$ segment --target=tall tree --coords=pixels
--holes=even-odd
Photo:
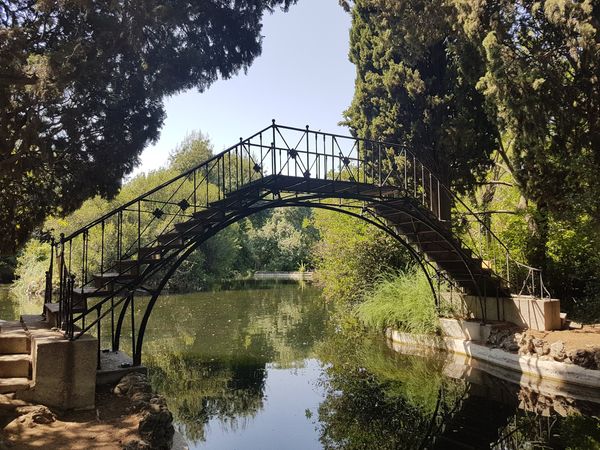
[[[261,50],[261,22],[264,12],[277,7],[286,8],[296,0],[202,0],[116,0],[112,1],[52,0],[0,0],[0,206],[0,254],[14,252],[49,213],[65,214],[77,208],[83,200],[97,194],[111,197],[118,191],[122,177],[133,169],[144,146],[156,140],[164,118],[163,98],[186,89],[205,89],[219,77],[227,78],[248,67]]]
[[[576,221],[582,215],[589,215],[600,225],[600,206],[597,200],[600,195],[600,70],[600,1],[596,0],[499,0],[452,0],[457,8],[459,21],[471,40],[479,45],[485,58],[486,71],[478,86],[485,95],[498,130],[508,144],[501,148],[505,161],[525,196],[537,206],[537,213],[533,217],[534,233],[538,242],[532,256],[536,264],[544,265],[548,232],[549,213],[559,220]]]
[[[412,150],[446,184],[461,188],[469,186],[490,163],[489,156],[494,147],[495,136],[494,129],[486,114],[484,98],[475,88],[476,82],[483,73],[483,62],[478,50],[456,26],[455,9],[444,0],[355,0],[352,4],[353,23],[350,38],[350,60],[356,65],[357,73],[354,99],[346,113],[347,123],[359,137],[389,141],[401,144]]]

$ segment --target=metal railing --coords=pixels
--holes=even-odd
[[[211,208],[211,203],[223,200],[270,177],[279,175],[308,180],[352,182],[358,186],[373,186],[380,197],[407,198],[450,229],[450,208],[478,226],[479,240],[461,240],[514,294],[549,297],[540,270],[518,262],[490,227],[408,149],[397,144],[363,139],[279,125],[274,122],[270,126],[166,182],[131,200],[84,226],[52,243],[52,257],[46,284],[46,301],[59,302],[60,322],[71,338],[76,336],[75,322],[81,332],[89,330],[94,323],[85,326],[85,317],[96,310],[98,322],[109,314],[114,329],[116,307],[126,305],[134,292],[129,285],[111,286],[112,281],[93,276],[108,273],[124,276],[128,271],[122,261],[152,256],[159,243],[159,238],[172,230],[177,223],[194,220],[194,214]],[[78,293],[93,294],[101,299],[91,307],[76,308],[75,299],[83,297]],[[156,269],[148,269],[145,273],[132,278],[131,286],[161,270],[159,264]],[[459,230],[454,229],[457,239]]]

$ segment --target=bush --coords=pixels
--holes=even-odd
[[[337,212],[316,209],[314,223],[322,239],[315,244],[316,281],[323,290],[324,297],[328,300],[347,305],[357,304],[363,300],[366,294],[372,290],[375,282],[384,274],[407,268],[412,262],[412,257],[401,244],[390,235],[360,219]]]
[[[429,334],[436,333],[438,329],[438,316],[433,295],[426,277],[422,271],[411,270],[405,273],[388,275],[382,278],[371,294],[367,295],[365,301],[356,307],[356,312],[360,321],[367,326],[377,329],[384,329],[388,327],[393,327],[405,332],[420,334]]]

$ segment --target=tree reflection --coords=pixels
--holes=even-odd
[[[187,438],[197,441],[204,440],[206,423],[215,418],[232,431],[242,427],[263,408],[263,403],[267,364],[282,368],[302,366],[304,360],[312,356],[314,344],[322,339],[329,314],[316,289],[300,289],[296,284],[270,289],[262,289],[167,296],[159,300],[151,319],[145,350],[144,362],[149,368],[153,387],[167,398],[169,407],[178,423],[182,424]]]
[[[446,417],[454,415],[468,391],[468,384],[443,377],[441,370],[443,361],[439,358],[413,358],[391,353],[382,345],[381,338],[363,339],[359,342],[347,340],[343,332],[332,335],[320,348],[319,355],[327,364],[326,397],[319,409],[321,442],[325,449],[356,449],[375,448],[379,449],[418,448],[428,447],[443,430]]]
[[[443,353],[431,354],[426,357],[400,354],[392,351],[383,344],[380,337],[368,338],[357,336],[348,340],[348,331],[331,334],[319,347],[318,354],[327,365],[324,381],[326,396],[319,409],[319,421],[320,441],[325,449],[355,450],[371,448],[384,449],[473,449],[488,448],[508,450],[527,449],[600,449],[600,408],[587,402],[565,399],[573,408],[565,418],[553,412],[549,415],[525,411],[520,400],[521,387],[490,376],[484,377],[476,384],[447,376],[446,357]],[[589,416],[575,412],[580,410]]]
[[[184,426],[187,437],[193,440],[204,440],[204,428],[211,418],[216,418],[233,430],[244,424],[247,419],[255,416],[262,408],[266,375],[265,367],[267,359],[239,359],[227,361],[205,361],[193,355],[176,353],[161,356],[152,362],[150,374],[153,387],[167,398],[170,410],[174,412],[177,421]]]

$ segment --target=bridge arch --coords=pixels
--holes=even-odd
[[[138,329],[136,342],[133,357],[134,365],[140,365],[146,329],[155,305],[159,299],[165,286],[178,268],[201,244],[233,224],[262,211],[273,209],[289,207],[304,207],[322,209],[332,211],[359,219],[383,231],[400,243],[409,253],[426,277],[437,309],[440,305],[440,294],[435,285],[435,281],[428,268],[435,270],[438,277],[442,276],[437,269],[424,258],[424,254],[415,249],[405,238],[400,235],[390,226],[374,217],[370,218],[364,214],[359,214],[341,206],[314,202],[323,198],[323,196],[315,195],[308,195],[298,199],[283,199],[241,211],[237,214],[232,215],[215,226],[207,233],[203,233],[193,240],[193,242],[180,253],[164,275],[163,275],[146,306]],[[352,195],[344,198],[354,198]],[[357,200],[365,200],[361,198]]]

